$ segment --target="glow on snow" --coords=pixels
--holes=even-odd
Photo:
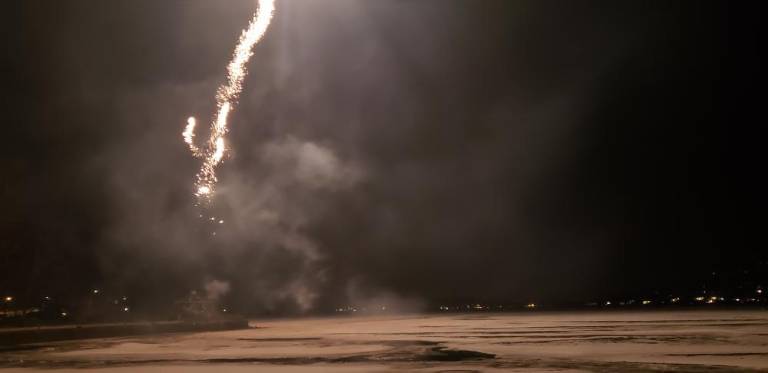
[[[246,64],[253,53],[253,48],[264,35],[270,23],[274,10],[274,0],[260,0],[258,10],[240,37],[232,58],[227,68],[227,82],[218,88],[216,96],[217,106],[217,114],[211,126],[211,132],[208,140],[202,148],[198,148],[194,142],[194,130],[196,122],[194,117],[190,117],[182,134],[183,138],[193,155],[203,160],[201,167],[196,176],[196,195],[199,200],[209,201],[214,191],[217,180],[216,173],[216,167],[222,160],[226,153],[224,137],[228,131],[227,122],[228,116],[242,89],[243,80],[247,73]]]

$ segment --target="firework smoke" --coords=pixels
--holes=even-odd
[[[227,122],[228,116],[242,89],[242,82],[247,73],[246,64],[253,53],[253,48],[264,35],[270,23],[274,10],[274,0],[260,0],[258,9],[248,26],[241,35],[234,52],[233,57],[227,68],[227,81],[217,90],[216,99],[218,108],[216,117],[211,126],[210,137],[202,149],[197,147],[194,143],[194,130],[196,122],[194,117],[190,117],[182,134],[184,140],[188,145],[193,155],[203,160],[200,170],[196,176],[196,195],[199,200],[209,201],[217,183],[216,167],[222,160],[226,153],[224,137],[228,131]]]

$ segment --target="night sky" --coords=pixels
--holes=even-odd
[[[750,127],[762,124],[746,115],[764,103],[749,93],[759,43],[747,19],[735,19],[737,10],[717,2],[513,1],[280,1],[265,39],[256,47],[227,141],[232,151],[219,171],[220,185],[212,208],[202,212],[195,204],[193,179],[199,165],[180,138],[187,116],[197,116],[203,132],[215,112],[214,98],[238,36],[256,9],[255,0],[77,1],[26,1],[9,13],[20,15],[5,49],[11,68],[5,72],[0,225],[0,292],[31,298],[49,293],[65,299],[98,287],[160,305],[195,289],[220,288],[228,302],[244,312],[289,312],[321,310],[352,302],[524,301],[561,302],[695,288],[711,271],[741,266],[764,256],[764,247],[746,239],[761,226],[749,216],[759,210],[761,141]]]

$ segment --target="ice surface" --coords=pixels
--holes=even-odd
[[[325,318],[286,320],[254,320],[255,328],[244,330],[99,339],[40,344],[30,349],[11,350],[0,353],[0,368],[10,372],[27,372],[57,367],[56,373],[92,371],[119,372],[206,372],[228,373],[251,372],[411,372],[632,372],[655,371],[705,372],[735,372],[768,371],[768,311],[596,312],[493,314],[488,313]]]

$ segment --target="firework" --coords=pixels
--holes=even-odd
[[[274,0],[260,0],[258,9],[251,20],[247,28],[242,32],[232,58],[227,68],[227,80],[217,91],[216,97],[217,105],[217,115],[211,125],[211,132],[208,140],[202,148],[195,145],[194,141],[196,121],[194,117],[190,117],[182,134],[184,140],[193,155],[202,159],[202,165],[196,176],[195,186],[196,190],[195,194],[201,201],[209,201],[214,191],[217,180],[216,173],[216,167],[223,160],[227,150],[224,139],[228,131],[228,116],[242,89],[243,80],[247,74],[246,65],[253,53],[253,47],[258,43],[265,33],[270,23],[274,9]]]
[[[197,156],[201,153],[199,149],[194,143],[194,129],[196,125],[196,121],[194,117],[190,117],[187,121],[187,125],[184,130],[182,134],[184,141],[188,144],[189,148],[193,155]]]

